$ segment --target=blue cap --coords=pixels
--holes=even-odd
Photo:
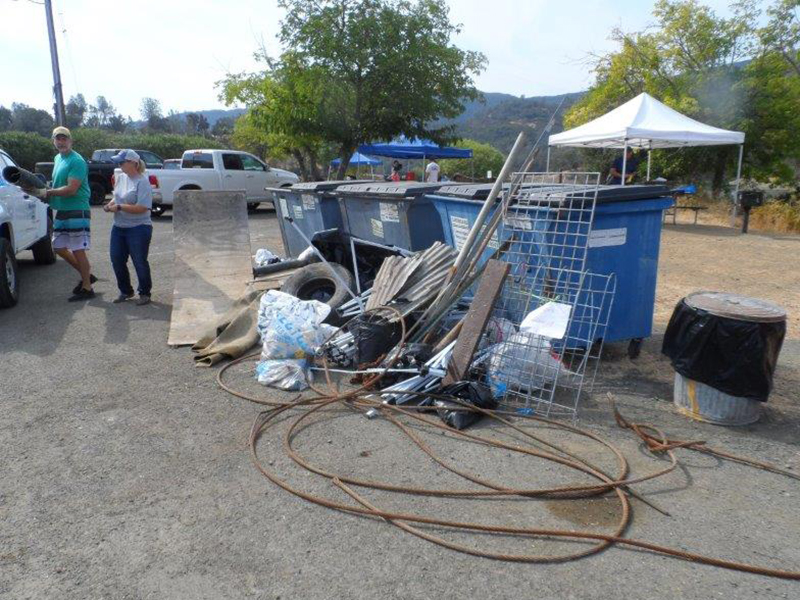
[[[112,162],[119,164],[126,161],[139,161],[140,159],[139,155],[135,151],[130,149],[125,149],[127,150],[122,150],[117,154],[111,158]]]

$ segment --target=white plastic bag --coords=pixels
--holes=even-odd
[[[276,263],[281,262],[282,259],[269,250],[262,248],[257,250],[254,261],[257,267],[261,267]]]
[[[271,290],[263,295],[260,303],[257,327],[262,343],[262,360],[295,358],[300,359],[314,354],[323,341],[332,335],[336,328],[322,323],[330,311],[330,306],[314,300],[304,301],[283,292]]]
[[[502,396],[510,389],[514,391],[531,391],[543,388],[557,380],[566,383],[573,375],[553,353],[549,339],[538,335],[520,332],[513,335],[505,342],[493,346],[488,350],[487,363],[487,379],[496,398]]]
[[[256,367],[256,378],[259,383],[288,391],[300,391],[305,389],[309,386],[308,382],[311,378],[311,374],[307,369],[307,361],[304,359],[285,359],[281,360],[265,360],[259,363]]]

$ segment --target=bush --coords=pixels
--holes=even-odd
[[[10,132],[0,132],[0,147],[6,152],[22,167],[33,172],[35,162],[48,162],[53,160],[56,152],[51,140],[36,133],[12,131]]]
[[[491,170],[495,179],[502,168],[505,161],[503,154],[491,145],[467,139],[463,139],[454,147],[463,148],[471,148],[473,152],[473,159],[447,159],[440,162],[442,174],[451,178],[457,174],[469,177],[473,176],[477,179],[483,179],[486,175],[487,171]]]
[[[800,199],[788,200],[790,201],[774,200],[767,201],[764,206],[752,209],[750,217],[750,224],[754,229],[784,233],[800,233]]]

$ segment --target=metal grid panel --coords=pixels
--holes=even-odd
[[[599,184],[599,173],[515,173],[506,199],[500,238],[509,244],[503,258],[512,265],[501,296],[495,307],[495,318],[508,320],[517,328],[531,311],[547,305],[567,312],[564,335],[551,337],[535,333],[518,331],[500,343],[491,345],[478,361],[485,367],[487,382],[508,406],[550,416],[559,415],[575,417],[582,390],[593,382],[615,290],[615,277],[585,273],[586,257]],[[585,381],[588,367],[589,381]]]

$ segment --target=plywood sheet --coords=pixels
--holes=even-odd
[[[193,344],[214,319],[228,311],[234,301],[244,293],[248,282],[252,280],[252,269],[250,239],[245,192],[198,191],[175,191],[173,211],[173,230],[175,250],[175,270],[173,304],[168,343],[174,346]]]

